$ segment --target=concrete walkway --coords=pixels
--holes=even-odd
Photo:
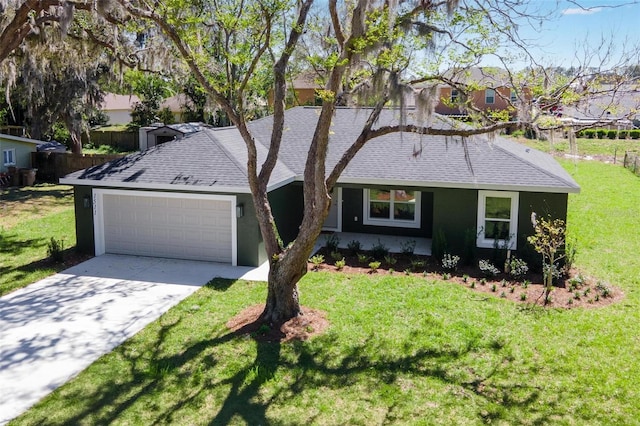
[[[267,267],[256,268],[236,267],[212,263],[104,254],[0,298],[0,426],[25,411],[43,397],[76,375],[102,355],[108,353],[214,277],[266,280]]]

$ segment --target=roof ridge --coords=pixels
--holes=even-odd
[[[556,174],[544,168],[532,161],[513,152],[506,148],[495,143],[491,144],[505,153],[510,156],[526,163],[547,175],[548,176],[554,178],[571,187],[575,188],[580,187],[574,182],[568,181],[563,177]],[[499,137],[496,142],[507,144],[516,144],[516,142],[509,141],[503,138]],[[552,157],[550,158],[555,161],[551,155],[530,147],[526,147],[527,153],[529,150],[533,150],[541,154]]]
[[[202,131],[204,132],[211,141],[217,145],[224,153],[226,157],[230,159],[233,163],[244,175],[248,180],[248,171],[245,164],[244,167],[239,160],[233,155],[229,151],[226,146],[222,143],[209,132],[209,128]]]

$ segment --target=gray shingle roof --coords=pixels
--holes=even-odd
[[[347,183],[516,190],[550,192],[577,192],[580,188],[567,172],[549,155],[498,137],[491,141],[485,136],[477,136],[464,141],[459,138],[405,133],[394,133],[370,140],[355,157],[341,176],[340,182]],[[158,186],[196,190],[248,192],[246,164],[247,154],[244,142],[235,128],[205,130],[124,158],[69,175],[69,183],[89,182],[115,186],[119,184],[153,188]],[[287,111],[279,161],[269,182],[272,189],[303,175],[309,144],[314,132],[320,109],[311,107],[297,107]],[[334,166],[344,151],[357,137],[370,111],[366,109],[339,108],[333,119],[327,163],[328,171]],[[258,143],[258,164],[265,160],[271,134],[272,118],[267,117],[248,124]],[[398,122],[399,111],[389,109],[382,113],[378,126],[392,125]],[[460,124],[438,116],[433,119],[432,126],[446,128]],[[410,112],[406,122],[415,122],[414,114]]]
[[[402,183],[417,186],[469,187],[487,189],[537,190],[563,192],[577,192],[579,187],[567,172],[549,155],[497,136],[492,142],[487,136],[478,136],[464,140],[460,138],[403,133],[386,135],[369,141],[355,157],[343,173],[339,181],[346,183]],[[320,109],[311,107],[298,107],[287,111],[280,160],[286,164],[299,176],[303,174],[309,141],[313,134]],[[344,151],[357,138],[370,110],[344,108],[337,110],[333,122],[327,164],[328,171],[335,165]],[[251,123],[251,128],[258,139],[264,142],[271,133],[271,118],[265,118]],[[398,124],[399,112],[391,109],[383,111],[378,126]],[[444,117],[436,116],[431,123],[432,127],[445,128],[460,124]],[[415,114],[410,112],[406,118],[407,122],[416,122]]]
[[[67,175],[64,179],[76,183],[84,181],[93,185],[99,181],[101,185],[158,188],[174,188],[178,190],[203,190],[233,192],[249,192],[246,165],[246,148],[236,129],[227,127],[226,129],[207,130],[187,135],[182,139],[159,145],[138,153],[131,154],[116,160]],[[294,174],[280,163],[274,172],[271,182],[276,186],[284,181],[293,179]]]

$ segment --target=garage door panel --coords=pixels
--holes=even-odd
[[[103,194],[104,235],[105,251],[109,253],[129,254],[212,261],[230,263],[232,259],[232,234],[231,201],[155,196],[110,194]]]

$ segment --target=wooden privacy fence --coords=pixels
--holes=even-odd
[[[90,142],[83,133],[83,145],[85,145],[89,142],[95,146],[108,145],[123,151],[135,151],[139,150],[139,132],[108,131],[92,130],[90,132]]]
[[[624,167],[630,170],[635,174],[640,176],[640,157],[638,151],[626,151],[624,159]]]
[[[124,154],[80,154],[48,152],[34,152],[32,155],[32,167],[37,169],[37,179],[40,181],[53,182],[57,183],[60,178],[70,173],[107,162],[124,156]]]

